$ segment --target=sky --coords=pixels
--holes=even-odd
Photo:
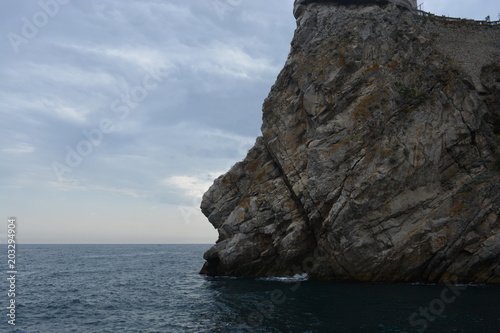
[[[20,1],[0,0],[0,177],[0,218],[5,220],[5,230],[0,230],[0,242],[6,242],[7,218],[17,217],[17,242],[41,244],[115,244],[214,243],[218,234],[199,210],[202,195],[218,176],[244,157],[260,133],[262,104],[286,60],[295,27],[295,21],[292,14],[293,0],[26,0]],[[443,15],[481,19],[488,15],[495,19],[500,11],[497,0],[468,1],[464,0],[436,1],[423,4],[424,10]]]

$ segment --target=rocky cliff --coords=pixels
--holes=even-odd
[[[212,275],[254,276],[277,276],[307,273],[309,278],[370,281],[444,281],[451,278],[469,282],[500,282],[500,27],[448,22],[422,17],[394,4],[343,5],[335,1],[296,1],[294,13],[297,19],[297,28],[288,60],[264,103],[262,133],[245,159],[215,181],[203,198],[202,210],[219,233],[219,240],[204,256],[206,262],[201,273]]]

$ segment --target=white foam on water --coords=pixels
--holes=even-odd
[[[293,276],[274,277],[270,277],[258,278],[255,280],[262,281],[276,281],[280,282],[291,283],[303,281],[307,281],[308,277],[307,273],[302,273],[304,274],[297,274]]]

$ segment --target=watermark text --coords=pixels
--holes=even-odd
[[[16,325],[16,278],[17,274],[16,257],[16,218],[13,217],[8,219],[8,223],[7,228],[8,228],[7,239],[7,268],[8,266],[7,274],[8,288],[7,295],[9,300],[7,308],[7,320],[9,325]]]
[[[54,18],[60,11],[61,5],[67,5],[70,0],[42,0],[37,3],[41,9],[37,11],[30,17],[23,16],[21,19],[21,27],[19,33],[10,32],[6,35],[10,43],[11,47],[15,54],[19,53],[21,45],[28,44],[30,40],[34,39],[44,27],[48,25],[51,18]]]

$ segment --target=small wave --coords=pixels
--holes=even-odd
[[[276,281],[280,282],[291,283],[303,281],[307,281],[308,277],[307,273],[302,273],[304,274],[297,274],[293,276],[275,277],[270,277],[258,278],[255,280],[262,281]]]
[[[242,277],[230,276],[208,276],[206,275],[204,276],[205,280],[210,281],[216,281],[233,280],[238,280],[243,279]]]
[[[415,286],[433,286],[438,285],[437,283],[433,283],[419,282],[412,282],[414,283],[410,283],[410,285]]]
[[[123,257],[134,257],[145,256],[160,255],[168,252],[162,251],[164,252],[142,252],[124,253],[126,254],[121,253],[101,254],[87,255],[83,255],[82,258],[89,259],[106,259],[112,257],[112,258]]]

